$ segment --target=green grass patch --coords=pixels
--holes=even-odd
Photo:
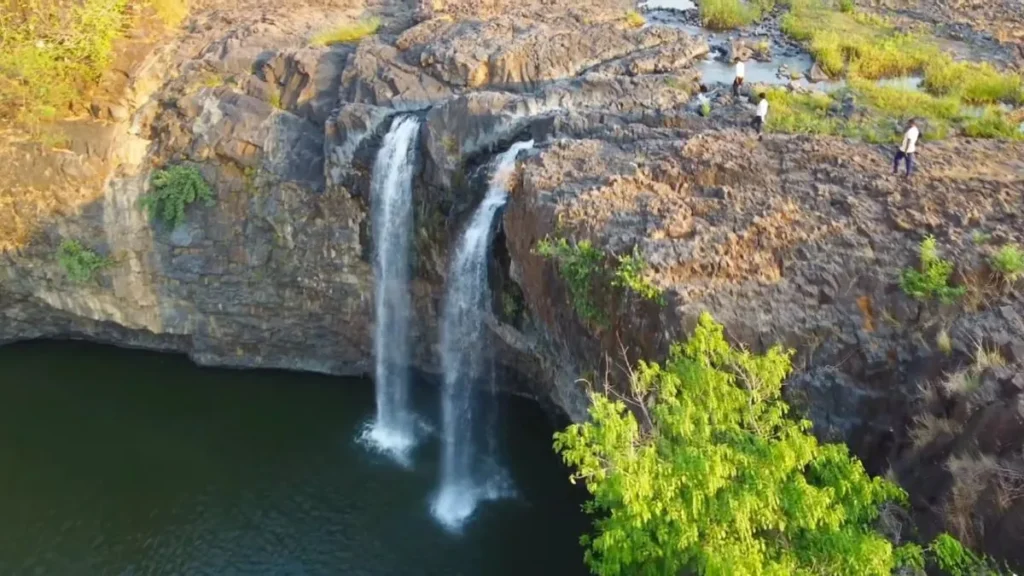
[[[185,221],[185,208],[199,199],[209,206],[214,204],[212,191],[199,171],[193,167],[180,165],[157,171],[152,178],[152,191],[141,199],[142,206],[147,210],[151,218],[160,218],[175,227]]]
[[[921,243],[919,247],[920,264],[918,269],[908,268],[902,272],[900,280],[900,288],[907,294],[915,299],[924,301],[932,299],[937,299],[944,303],[952,303],[966,292],[964,287],[953,287],[948,284],[954,267],[952,263],[941,258],[938,254],[936,239],[932,236],[927,236]]]
[[[1024,136],[1020,129],[1019,123],[1012,120],[1005,111],[995,106],[988,106],[981,115],[967,117],[964,122],[962,131],[964,135],[969,137],[1014,140],[1023,140]]]
[[[149,4],[159,18],[169,27],[174,27],[180,24],[188,14],[189,10],[189,0],[149,0]]]
[[[848,86],[845,90],[829,94],[815,93],[807,94],[792,92],[782,88],[773,88],[766,90],[770,106],[766,128],[770,132],[836,135],[873,143],[899,143],[907,121],[913,118],[919,119],[924,140],[939,140],[958,133],[972,137],[1011,140],[1024,139],[1024,135],[1007,112],[997,107],[989,107],[980,115],[967,109],[953,96],[938,97],[905,87],[879,85],[874,82],[853,77],[848,80]],[[835,114],[845,93],[853,93],[859,113],[849,120]]]
[[[85,0],[81,2],[34,0],[19,2],[0,2],[0,114],[31,125],[56,119],[79,94],[84,86],[97,81],[110,63],[114,39],[120,36],[128,23],[127,0]]]
[[[56,255],[58,263],[65,272],[69,280],[75,283],[83,283],[91,280],[96,272],[110,265],[112,260],[98,255],[93,251],[85,247],[76,240],[65,239],[58,248]]]
[[[114,41],[122,35],[132,23],[130,0],[0,0],[0,117],[13,119],[36,132],[41,124],[58,119],[69,109],[69,104],[78,99],[99,80],[112,60]],[[177,25],[187,12],[187,4],[182,0],[149,0],[148,4],[163,21]]]
[[[346,23],[323,31],[314,36],[311,41],[313,45],[322,46],[328,46],[336,44],[349,43],[356,42],[377,32],[381,25],[380,19],[374,17],[354,22]]]
[[[751,24],[762,16],[763,5],[755,3],[749,3],[742,0],[702,0],[699,5],[699,11],[701,22],[705,27],[716,30],[723,30],[737,28]]]
[[[799,0],[792,4],[790,11],[781,21],[781,30],[796,40],[807,43],[809,50],[823,70],[831,76],[839,76],[849,71],[861,77],[873,79],[905,75],[922,71],[927,63],[939,54],[938,48],[923,37],[898,33],[888,22],[879,17],[862,13],[838,11],[830,4],[813,0]]]
[[[989,258],[989,263],[994,270],[1003,276],[1006,281],[1011,284],[1017,281],[1024,273],[1024,253],[1018,245],[1014,244],[1007,244],[998,250],[994,255]]]
[[[925,69],[924,87],[930,92],[940,95],[949,95],[958,97],[966,102],[980,104],[1004,102],[1010,104],[1024,103],[1024,89],[1021,76],[1012,72],[1001,72],[988,63],[956,62],[947,55],[940,55],[931,61]]]

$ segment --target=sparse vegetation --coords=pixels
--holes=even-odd
[[[1011,284],[1017,281],[1024,273],[1024,253],[1017,244],[1007,244],[1000,248],[994,255],[989,258],[989,265],[1004,278],[1006,282]]]
[[[759,5],[749,3],[743,0],[702,0],[699,5],[700,20],[704,26],[715,30],[723,30],[736,28],[748,25],[761,17],[762,13]]]
[[[505,318],[511,320],[519,316],[520,307],[515,297],[511,294],[505,291],[502,295],[502,308]]]
[[[358,21],[342,24],[333,28],[325,30],[317,34],[312,38],[311,43],[318,46],[328,46],[339,44],[356,42],[368,36],[375,34],[381,26],[381,21],[377,18],[370,18]]]
[[[282,104],[281,97],[280,93],[275,91],[270,95],[269,100],[269,104],[276,109],[283,109]]]
[[[709,117],[711,113],[711,106],[710,101],[706,101],[701,104],[701,114],[705,117]]]
[[[85,247],[76,240],[65,239],[59,246],[56,255],[58,263],[72,282],[83,283],[91,280],[96,272],[110,265],[112,260],[98,255],[93,251]]]
[[[0,5],[0,113],[31,125],[57,118],[78,95],[79,85],[95,82],[110,62],[114,40],[120,35],[127,21],[126,8],[129,0],[85,0],[81,2],[33,0],[15,3],[8,0]]]
[[[964,135],[977,138],[987,138],[1011,140],[1018,140],[1024,138],[1018,123],[1011,120],[1006,112],[997,106],[988,106],[980,115],[967,117],[964,123],[963,130]]]
[[[848,71],[853,75],[870,79],[906,75],[923,70],[924,66],[939,53],[938,48],[925,38],[900,33],[890,24],[881,18],[853,11],[847,12],[835,10],[830,4],[820,0],[793,0],[790,11],[781,22],[782,31],[798,41],[806,42],[810,51],[823,70],[831,76],[838,76]]]
[[[1010,104],[1024,103],[1024,94],[1021,76],[1012,72],[1002,73],[988,63],[957,62],[947,55],[942,54],[934,58],[924,69],[925,74],[924,87],[934,94],[955,96],[968,103],[987,104],[1002,102]]]
[[[597,324],[602,324],[607,321],[604,312],[597,307],[592,294],[595,275],[602,270],[605,255],[586,240],[571,243],[564,238],[554,240],[545,238],[537,243],[536,253],[557,262],[560,274],[568,287],[574,309],[582,320]]]
[[[620,257],[618,265],[614,273],[612,284],[631,291],[644,299],[664,304],[664,297],[662,291],[648,280],[644,275],[648,265],[646,261],[635,247],[633,253]]]
[[[984,556],[979,556],[967,549],[955,538],[946,533],[942,533],[929,546],[928,551],[938,567],[952,576],[997,576],[1003,573],[994,560]]]
[[[194,167],[180,165],[157,171],[152,178],[152,191],[141,199],[142,205],[148,212],[151,218],[158,217],[175,227],[185,221],[185,207],[199,199],[209,206],[214,203],[212,191],[199,171]]]
[[[628,28],[640,28],[646,24],[646,18],[635,10],[630,10],[625,13],[624,20]]]
[[[949,279],[953,270],[953,264],[939,257],[934,236],[928,236],[921,243],[919,248],[920,262],[920,270],[910,268],[903,271],[900,281],[901,288],[908,295],[919,300],[927,300],[935,298],[944,303],[951,303],[964,294],[964,287],[953,287],[949,285]]]
[[[148,2],[157,15],[164,23],[167,27],[174,27],[180,24],[188,14],[189,10],[189,0],[148,0]]]
[[[40,125],[59,118],[67,112],[70,103],[78,99],[99,79],[111,61],[114,42],[131,23],[130,0],[23,0],[1,0],[0,5],[0,117],[12,118],[34,132],[40,130]],[[188,7],[180,0],[152,0],[152,8],[166,21],[171,22],[183,16]]]

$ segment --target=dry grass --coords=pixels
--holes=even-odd
[[[941,437],[955,437],[962,429],[962,424],[952,419],[936,416],[927,412],[914,417],[914,423],[909,432],[914,451],[919,451]]]
[[[356,42],[368,36],[375,34],[381,26],[381,21],[377,18],[369,18],[359,21],[346,23],[323,31],[315,35],[311,40],[312,44],[318,46],[329,46],[337,44]]]
[[[967,454],[951,456],[944,466],[953,478],[953,485],[945,504],[944,513],[947,526],[955,536],[967,545],[974,545],[984,530],[974,512],[975,506],[980,498],[989,488],[992,479],[998,474],[999,466],[995,458],[987,455],[976,455]]]

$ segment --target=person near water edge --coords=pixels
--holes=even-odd
[[[915,119],[911,119],[905,132],[904,133],[902,142],[895,156],[893,163],[893,175],[898,174],[898,167],[901,160],[905,160],[906,170],[906,177],[909,178],[913,172],[914,168],[914,162],[916,151],[916,144],[920,134]]]
[[[734,98],[739,96],[740,87],[743,85],[745,72],[745,63],[741,60],[737,60],[735,67],[735,77],[732,88]]]
[[[759,141],[762,139],[763,128],[765,123],[769,105],[765,93],[761,93],[759,96],[759,101],[757,105],[756,114],[752,123],[757,132]]]

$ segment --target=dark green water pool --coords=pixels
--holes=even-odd
[[[585,495],[566,481],[568,473],[551,449],[552,426],[532,403],[504,397],[502,459],[516,485],[518,498],[483,503],[462,534],[449,534],[430,517],[429,501],[437,482],[438,440],[432,436],[415,452],[413,468],[405,469],[367,451],[355,440],[375,409],[370,381],[281,372],[213,370],[195,367],[186,358],[69,342],[39,342],[0,347],[0,575],[115,576],[167,575],[526,576],[571,576],[585,574],[578,539],[589,523],[579,509]],[[427,418],[436,420],[437,390],[420,385],[417,400]]]

